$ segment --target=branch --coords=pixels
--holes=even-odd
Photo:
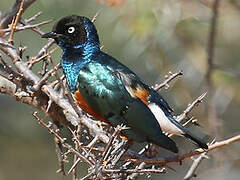
[[[39,28],[39,27],[50,23],[54,20],[50,19],[49,20],[43,21],[39,23],[35,24],[32,25],[25,22],[26,21],[20,21],[23,23],[23,27],[22,25],[18,26],[17,25],[14,29],[14,32],[20,31],[28,29],[32,29],[33,30],[39,34],[41,35],[44,33],[38,29],[35,28]],[[12,33],[13,29],[12,31],[13,28],[9,28],[1,30],[6,33],[6,34],[11,31]]]
[[[183,75],[183,71],[180,71],[176,73],[171,74],[173,73],[169,72],[169,76],[167,76],[165,80],[161,84],[157,85],[154,85],[156,86],[152,88],[157,91],[158,91],[162,88],[164,87],[168,88],[169,87],[168,83],[172,81],[174,79],[179,76],[182,76]]]
[[[22,0],[20,5],[19,8],[18,12],[17,13],[16,18],[13,19],[11,26],[11,30],[10,35],[8,41],[9,43],[13,44],[13,35],[15,31],[17,25],[23,12],[24,0]]]
[[[166,165],[167,163],[174,162],[180,162],[185,159],[190,158],[194,156],[199,155],[203,153],[211,151],[221,147],[227,146],[235,142],[240,141],[240,135],[236,135],[238,136],[235,136],[226,140],[221,141],[219,142],[215,142],[215,143],[211,145],[210,144],[208,149],[204,150],[200,148],[185,154],[181,155],[176,155],[164,158],[154,158],[150,159],[142,157],[139,157],[138,155],[131,152],[133,154],[131,155],[130,153],[130,156],[138,156],[138,158],[133,158],[129,157],[127,160],[135,163],[139,163],[144,162],[147,164],[157,164]]]
[[[97,19],[98,15],[99,17],[100,11],[100,9],[94,16],[91,21],[94,23]]]
[[[25,20],[26,23],[29,23],[35,20],[41,15],[42,15],[42,12],[41,11],[39,12],[30,18]]]
[[[53,112],[49,111],[49,116],[57,121],[61,120],[60,121],[66,124],[66,119],[74,125],[78,125],[79,119],[81,123],[82,123],[90,129],[97,135],[98,135],[100,140],[106,143],[107,143],[109,139],[107,135],[97,126],[95,122],[85,116],[80,119],[78,117],[76,113],[72,107],[69,103],[67,99],[59,97],[59,94],[52,88],[50,84],[47,84],[42,86],[41,91],[43,91],[52,100],[56,103],[54,107],[57,109]],[[0,44],[4,44],[9,45],[5,47],[1,46],[0,45],[0,50],[2,50],[5,54],[11,58],[18,71],[28,80],[34,84],[37,84],[40,80],[40,78],[36,75],[26,66],[24,62],[22,62],[15,48],[10,46],[8,42],[0,37]],[[43,107],[39,108],[45,111],[43,112],[46,112],[45,105],[43,109]],[[48,99],[46,103],[47,105],[48,103]],[[57,113],[60,116],[56,116]],[[50,108],[53,109],[53,107]]]
[[[81,154],[70,145],[71,144],[66,143],[66,138],[62,138],[56,131],[56,130],[53,129],[41,119],[38,117],[37,112],[34,112],[33,115],[38,121],[38,122],[46,128],[47,128],[49,132],[55,136],[61,143],[62,145],[70,151],[77,155],[77,156],[85,162],[86,162],[91,166],[93,166],[93,163],[84,156]]]
[[[51,39],[47,41],[49,42],[45,43],[47,44],[43,46],[38,53],[36,57],[32,58],[35,59],[37,59],[44,55],[51,46],[53,45],[54,41],[55,40]]]
[[[206,92],[201,95],[194,101],[190,104],[188,106],[183,112],[183,113],[178,116],[177,115],[177,120],[180,122],[187,117],[187,116],[193,108],[199,105],[199,103],[200,103],[202,102],[204,97],[205,97],[207,93]]]
[[[198,166],[199,166],[203,159],[209,159],[208,155],[207,157],[207,152],[202,153],[199,157],[198,157],[194,159],[193,158],[193,162],[187,173],[184,178],[184,180],[189,180],[193,177],[196,176],[195,172]],[[215,142],[215,141],[214,139],[210,145],[214,144]]]
[[[164,168],[160,169],[103,169],[104,172],[111,173],[166,173],[166,169]]]
[[[1,14],[0,20],[1,18],[0,25],[2,29],[3,27],[3,29],[7,28],[9,24],[11,24],[12,21],[15,16],[16,16],[19,9],[20,5],[22,1],[20,0],[16,0],[14,4],[9,11],[2,15]],[[37,0],[25,0],[23,7],[22,13],[23,12],[27,9],[27,8],[31,6],[31,4],[35,2]]]

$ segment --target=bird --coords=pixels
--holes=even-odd
[[[121,134],[130,140],[137,142],[146,142],[155,144],[174,153],[178,153],[178,148],[175,142],[164,133],[170,133],[175,135],[184,136],[194,141],[200,147],[206,149],[208,148],[207,144],[201,139],[191,132],[175,119],[172,114],[172,110],[168,104],[159,93],[145,83],[131,70],[113,57],[107,54],[101,50],[99,38],[97,30],[93,22],[88,18],[84,16],[70,15],[59,20],[53,27],[52,31],[42,35],[42,38],[53,38],[59,47],[60,46],[63,52],[61,58],[61,65],[66,78],[69,89],[77,105],[84,111],[96,119],[105,122],[110,126],[115,127],[122,124],[129,128],[121,131]]]

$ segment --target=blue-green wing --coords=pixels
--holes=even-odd
[[[156,120],[154,116],[144,103],[138,98],[132,96],[126,88],[126,86],[120,76],[116,74],[114,70],[111,66],[92,61],[86,65],[80,71],[78,79],[79,83],[79,87],[78,88],[84,98],[91,108],[92,108],[103,116],[108,122],[114,126],[119,124],[123,124],[131,128],[123,132],[127,137],[134,140],[134,141],[143,142],[145,141],[152,142],[159,145],[172,151],[177,152],[177,148],[174,142],[163,134],[159,125]]]

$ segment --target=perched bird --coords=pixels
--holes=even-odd
[[[171,113],[172,111],[167,102],[153,89],[141,81],[139,77],[128,68],[112,57],[100,50],[100,43],[96,28],[92,22],[86,17],[74,15],[70,15],[59,20],[53,28],[52,32],[47,33],[42,36],[44,38],[53,38],[63,51],[61,62],[64,74],[65,74],[69,88],[77,104],[86,112],[95,118],[108,124],[114,127],[118,125],[123,124],[130,128],[120,132],[129,139],[138,142],[146,142],[153,143],[171,151],[177,153],[178,149],[174,141],[164,134],[163,132],[171,133],[176,135],[185,136],[193,140],[201,147],[207,149],[208,147],[203,141],[184,127],[177,121],[173,117]]]

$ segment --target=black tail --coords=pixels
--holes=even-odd
[[[197,143],[199,146],[200,147],[204,149],[208,149],[208,147],[206,143],[201,139],[194,134],[192,133],[186,128],[172,117],[168,117],[170,121],[174,124],[185,133],[183,134],[185,137],[190,139]]]
[[[185,137],[190,139],[197,143],[199,146],[200,147],[204,149],[208,149],[208,147],[206,143],[198,137],[191,133],[187,133],[183,135],[185,136]]]

